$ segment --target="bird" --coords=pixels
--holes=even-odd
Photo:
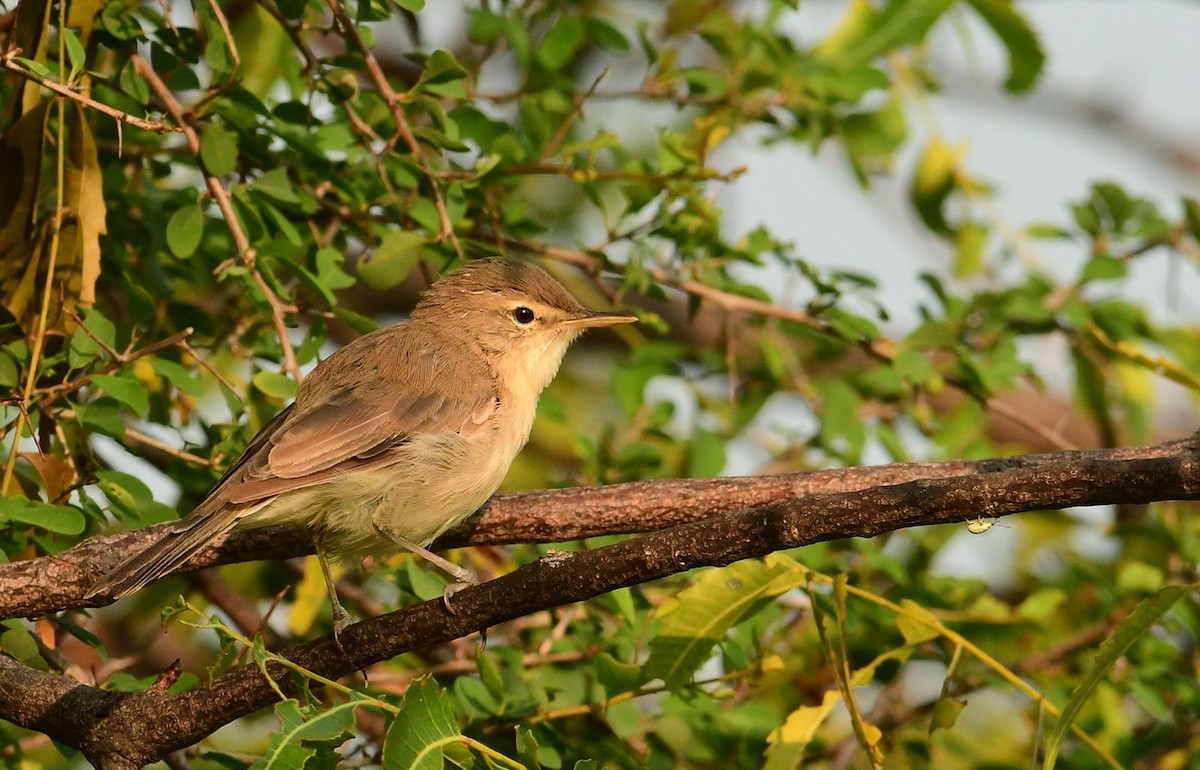
[[[336,595],[328,559],[350,560],[407,550],[426,559],[452,575],[443,599],[477,581],[471,572],[427,550],[434,539],[468,519],[495,492],[530,435],[540,394],[553,379],[570,344],[585,330],[634,322],[636,315],[587,310],[562,284],[533,263],[501,256],[470,261],[423,291],[408,319],[357,338],[321,362],[303,381],[293,402],[265,425],[200,503],[161,537],[108,572],[89,589],[87,599],[119,599],[174,572],[196,552],[236,528],[288,524],[304,526],[312,538],[331,599],[335,635],[352,621]]]

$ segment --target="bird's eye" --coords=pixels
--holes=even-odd
[[[519,306],[513,310],[512,314],[515,321],[521,325],[530,325],[535,319],[535,314],[533,310],[524,306]]]

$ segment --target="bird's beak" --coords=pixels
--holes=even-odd
[[[562,321],[560,325],[582,329],[606,327],[622,324],[631,323],[638,321],[636,316],[624,313],[588,311],[586,315]]]

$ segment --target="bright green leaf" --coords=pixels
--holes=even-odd
[[[252,377],[253,386],[270,397],[285,401],[294,399],[298,390],[298,385],[295,380],[281,373],[268,371],[259,371]]]
[[[0,497],[0,521],[7,521],[37,527],[48,531],[66,535],[77,535],[83,532],[86,524],[85,516],[79,509],[72,506],[56,505],[14,496]]]
[[[416,265],[424,253],[426,246],[426,239],[417,232],[395,229],[387,232],[379,245],[369,256],[359,260],[356,267],[360,279],[370,288],[381,291],[393,288],[405,279]]]
[[[445,746],[459,742],[462,737],[446,694],[431,677],[423,677],[410,683],[402,701],[399,711],[387,731],[383,749],[383,767],[389,770],[442,770]]]
[[[236,133],[226,128],[220,123],[209,123],[203,130],[201,138],[201,158],[205,168],[209,173],[218,176],[223,176],[232,172],[237,167],[238,153],[238,137]]]
[[[174,212],[168,221],[166,229],[166,238],[167,244],[172,253],[179,258],[188,258],[196,252],[202,240],[205,221],[205,217],[199,203],[186,205]]]
[[[1152,629],[1166,613],[1181,598],[1200,589],[1200,583],[1189,585],[1172,585],[1141,601],[1137,607],[1101,645],[1094,664],[1080,685],[1076,687],[1048,739],[1046,743],[1042,770],[1052,770],[1055,766],[1062,742],[1084,704],[1100,684],[1105,674],[1129,649],[1140,638]]]
[[[806,569],[782,554],[773,554],[762,560],[747,560],[727,567],[702,571],[694,584],[660,608],[661,626],[657,635],[650,643],[650,655],[642,669],[643,680],[662,679],[668,687],[675,689],[687,683],[695,671],[710,655],[713,648],[732,626],[775,597],[804,583]]]
[[[107,375],[97,374],[92,377],[93,384],[101,389],[103,393],[127,405],[136,416],[144,416],[149,409],[149,398],[145,386],[132,376],[124,375]]]
[[[1007,49],[1009,57],[1009,76],[1004,87],[1011,93],[1023,93],[1033,89],[1043,71],[1046,56],[1036,33],[1030,24],[1026,15],[1022,13],[1017,3],[1012,0],[967,0],[970,4],[994,32]]]

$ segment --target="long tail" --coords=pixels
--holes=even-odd
[[[265,505],[268,501],[240,508],[228,506],[214,510],[203,504],[182,520],[168,533],[106,574],[87,592],[86,599],[106,597],[115,601],[171,574],[194,554],[234,528],[239,521]]]

